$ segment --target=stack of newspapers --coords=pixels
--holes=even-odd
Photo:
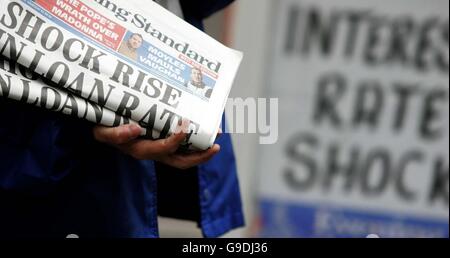
[[[0,97],[14,100],[84,119],[100,125],[113,126],[129,123],[138,123],[143,129],[143,137],[150,139],[160,139],[172,134],[181,118],[190,120],[190,132],[185,144],[193,149],[204,150],[212,146],[216,138],[227,99],[243,54],[224,46],[152,1],[132,0],[0,0]]]

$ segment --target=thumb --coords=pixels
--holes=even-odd
[[[121,145],[129,142],[139,137],[141,133],[142,128],[135,124],[131,124],[127,125],[123,125],[118,127],[110,127],[98,126],[94,127],[93,132],[95,139],[101,142],[114,145]]]

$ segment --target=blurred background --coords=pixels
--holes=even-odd
[[[272,145],[260,145],[258,134],[233,134],[247,227],[229,233],[224,237],[365,237],[372,234],[381,237],[449,237],[449,2],[445,0],[240,0],[222,12],[215,15],[206,21],[207,32],[226,45],[244,52],[245,57],[231,94],[231,98],[279,98],[279,141]],[[162,237],[202,237],[195,223],[160,218]]]

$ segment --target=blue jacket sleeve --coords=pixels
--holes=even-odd
[[[203,19],[208,17],[214,13],[224,8],[233,2],[235,0],[180,0],[181,5],[184,13],[185,19],[190,23],[197,27],[202,28],[203,26],[198,22]]]
[[[74,163],[72,155],[81,138],[82,139],[87,137],[79,135],[89,133],[83,123],[77,120],[54,113],[0,98],[0,117],[2,121],[0,124],[0,190],[11,190],[24,192],[28,192],[32,194],[47,194],[63,178],[67,176]]]

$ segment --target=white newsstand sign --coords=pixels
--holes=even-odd
[[[259,206],[262,236],[331,237],[363,237],[373,234],[383,237],[449,237],[449,2],[445,0],[341,0],[274,0],[272,38],[268,95],[280,97],[280,139],[277,145],[263,148],[260,158]]]

